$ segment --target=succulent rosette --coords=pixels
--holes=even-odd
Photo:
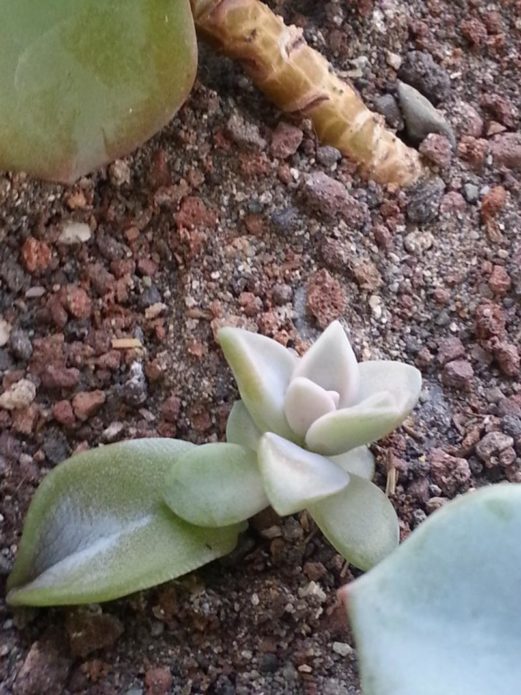
[[[366,445],[386,435],[402,423],[416,403],[421,389],[421,374],[413,367],[397,361],[370,361],[358,363],[345,332],[339,322],[333,322],[302,357],[274,340],[242,329],[227,327],[220,330],[218,339],[236,380],[242,398],[233,405],[227,425],[227,444],[208,444],[190,450],[177,461],[168,477],[165,499],[174,512],[194,525],[213,527],[239,523],[270,504],[281,516],[307,509],[327,538],[344,557],[362,570],[373,566],[395,547],[399,538],[398,520],[390,501],[372,481],[375,459]]]

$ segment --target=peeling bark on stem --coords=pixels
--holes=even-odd
[[[288,26],[259,0],[190,0],[196,26],[200,34],[218,46],[223,53],[241,62],[255,84],[283,111],[311,119],[319,140],[335,147],[358,164],[365,175],[382,183],[393,183],[407,186],[416,182],[422,173],[420,158],[416,151],[408,147],[385,127],[382,117],[369,110],[353,87],[335,75],[332,68],[323,56],[306,44],[300,28]]]

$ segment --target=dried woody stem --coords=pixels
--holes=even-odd
[[[407,146],[385,127],[382,118],[369,110],[353,87],[335,75],[331,66],[322,55],[307,45],[299,28],[287,25],[264,4],[258,0],[190,0],[196,26],[201,34],[218,46],[223,53],[241,62],[253,81],[282,111],[310,118],[320,141],[334,146],[358,164],[365,175],[382,183],[410,185],[420,177],[422,170],[418,153]]]

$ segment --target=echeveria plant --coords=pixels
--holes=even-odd
[[[519,609],[519,591],[521,580],[521,484],[501,484],[468,493],[437,511],[423,524],[389,557],[370,572],[341,590],[356,639],[364,695],[513,695],[521,691],[521,613]]]
[[[366,445],[393,430],[406,416],[418,398],[422,380],[416,369],[397,362],[377,361],[358,364],[341,325],[336,321],[323,334],[302,358],[271,339],[235,328],[222,328],[218,338],[238,383],[242,399],[232,408],[227,427],[227,442],[199,446],[175,440],[155,439],[124,442],[82,453],[59,465],[42,483],[29,509],[15,566],[9,581],[9,602],[16,604],[45,605],[108,600],[176,577],[232,550],[246,519],[271,504],[281,516],[307,509],[336,549],[358,568],[368,569],[386,556],[398,544],[398,521],[392,505],[382,491],[371,482],[375,460]]]

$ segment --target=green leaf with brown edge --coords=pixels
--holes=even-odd
[[[230,552],[234,548],[242,525],[213,528],[196,527],[175,516],[162,501],[165,478],[177,458],[195,446],[178,440],[158,438],[134,440],[101,447],[77,455],[60,464],[45,478],[34,496],[27,515],[14,569],[8,580],[8,602],[14,605],[63,605],[107,601],[175,578]]]
[[[24,171],[45,179],[69,182],[107,162],[127,154],[150,137],[169,121],[189,94],[195,77],[197,54],[195,34],[189,0],[63,0],[0,0],[0,168]]]

